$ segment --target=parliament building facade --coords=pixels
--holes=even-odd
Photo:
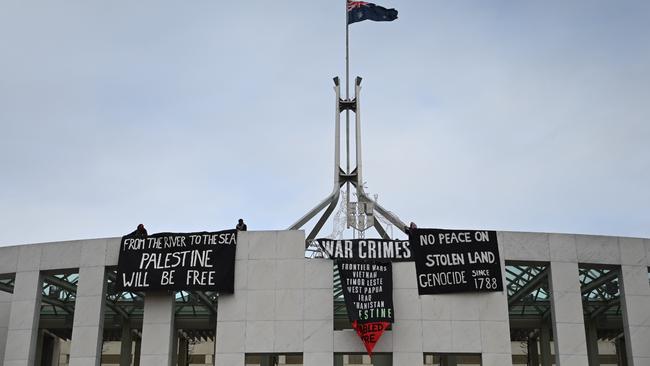
[[[116,284],[120,237],[0,247],[0,364],[5,366],[128,365],[140,366],[193,365],[240,366],[249,365],[361,366],[479,365],[490,366],[538,365],[584,366],[605,365],[650,366],[650,239],[543,233],[497,232],[503,284],[502,292],[419,295],[414,262],[393,262],[394,324],[380,337],[371,358],[350,324],[341,292],[340,281],[331,260],[305,257],[305,235],[303,231],[250,231],[238,233],[233,294],[199,291],[121,291]]]

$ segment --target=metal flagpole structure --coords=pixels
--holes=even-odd
[[[349,21],[348,0],[344,0],[345,4],[345,8],[346,20],[345,24],[346,26],[345,34],[346,40],[345,60],[346,82],[346,100],[349,100]],[[346,173],[350,174],[350,119],[349,110],[346,110]],[[346,207],[350,207],[350,185],[346,183]],[[346,227],[349,228],[349,224],[346,219]]]
[[[383,239],[390,239],[379,221],[373,217],[377,214],[382,216],[401,231],[406,233],[407,227],[396,215],[386,209],[370,198],[363,188],[362,171],[361,144],[360,94],[362,77],[356,77],[355,82],[354,98],[350,98],[349,61],[349,47],[348,0],[345,0],[346,6],[346,53],[345,57],[346,87],[345,99],[341,99],[340,81],[338,77],[334,77],[335,105],[334,167],[333,191],[323,200],[289,227],[290,231],[299,229],[324,209],[326,209],[307,236],[307,244],[316,237],[336,207],[339,200],[341,188],[345,185],[346,189],[347,220],[346,226],[362,232],[373,226]],[[346,161],[345,170],[341,167],[340,146],[341,113],[345,111],[346,118]],[[356,166],[352,171],[350,165],[350,112],[355,112],[355,160]],[[357,202],[350,202],[350,184],[356,188]],[[359,220],[362,216],[363,220]]]
[[[346,66],[346,99],[349,99],[349,21],[348,0],[344,0],[345,2],[345,10],[346,18],[345,16],[346,22],[346,30],[345,34],[346,38],[346,52],[345,56]]]

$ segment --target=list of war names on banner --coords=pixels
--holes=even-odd
[[[351,321],[358,321],[362,323],[373,322],[393,322],[394,316],[392,294],[392,262],[369,262],[340,260],[337,261],[344,298],[349,317]]]
[[[413,229],[410,234],[410,238],[415,254],[416,269],[419,294],[433,294],[465,292],[502,291],[503,287],[501,270],[496,231],[456,230],[428,229]]]

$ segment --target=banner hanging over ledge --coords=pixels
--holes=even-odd
[[[215,291],[229,293],[234,293],[234,275],[237,233],[235,229],[215,232],[173,233],[157,233],[142,238],[131,234],[123,237],[121,242],[117,274],[117,290],[139,291],[154,290],[192,290]]]
[[[337,260],[337,264],[344,298],[348,315],[353,327],[363,342],[367,352],[371,355],[375,345],[383,333],[394,320],[394,312],[392,294],[392,263],[388,261],[359,261]]]
[[[410,233],[410,241],[414,251],[417,276],[418,291],[420,295],[465,292],[503,291],[503,283],[496,231],[425,229],[412,229]]]
[[[337,261],[341,284],[349,319],[352,321],[371,322],[376,321],[385,321],[391,323],[394,321],[394,317],[392,293],[392,263],[387,262]]]
[[[355,239],[339,240],[324,238],[312,240],[310,244],[319,248],[324,258],[329,259],[364,260],[413,261],[413,253],[410,242],[406,240],[365,239]]]

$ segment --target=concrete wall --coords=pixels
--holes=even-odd
[[[329,281],[329,288],[321,289],[313,288],[305,274],[308,263],[304,258],[304,234],[300,231],[290,231],[270,232],[243,232],[239,235],[236,259],[235,294],[219,296],[219,304],[215,358],[218,365],[243,365],[245,353],[304,353],[306,342],[309,353],[318,351],[320,346],[313,344],[315,334],[313,326],[331,325],[332,313],[332,280]],[[312,310],[326,318],[321,323],[315,324],[305,305],[313,306]],[[327,276],[332,277],[331,263],[320,263],[324,273],[318,273],[318,277]],[[317,309],[316,304],[322,304],[325,308]],[[326,351],[331,352],[331,346]]]
[[[11,306],[11,295],[12,294],[0,291],[0,361],[4,360],[5,348],[6,346],[7,336]]]
[[[332,261],[304,259],[304,233],[300,231],[241,232],[237,251],[235,295],[221,295],[219,302],[215,359],[219,366],[243,365],[245,353],[303,352],[304,364],[310,366],[332,366],[334,352],[364,352],[362,344],[352,330],[333,331]],[[650,365],[650,290],[646,271],[650,263],[650,240],[582,235],[498,232],[502,260],[546,262],[550,264],[550,284],[553,291],[552,308],[554,320],[556,364],[564,366],[586,365],[586,346],[578,277],[578,263],[621,265],[622,301],[630,366]],[[511,355],[506,293],[417,296],[415,265],[411,263],[394,263],[394,296],[396,322],[377,344],[375,352],[392,352],[394,365],[421,365],[423,352],[449,352],[482,353],[484,365],[511,365]],[[29,316],[39,302],[39,272],[46,270],[80,268],[80,298],[84,304],[76,311],[86,315],[74,322],[72,349],[77,349],[75,364],[95,365],[94,351],[100,326],[97,321],[103,294],[100,284],[104,266],[117,266],[119,238],[0,247],[0,274],[16,273],[18,296],[0,295],[0,355],[5,365],[28,365],[33,354],[32,338],[38,321]],[[143,334],[158,334],[165,343],[169,336],[159,329],[171,329],[170,298],[151,299],[146,306]],[[148,353],[153,363],[169,359],[165,349]],[[28,316],[18,315],[27,304]]]

